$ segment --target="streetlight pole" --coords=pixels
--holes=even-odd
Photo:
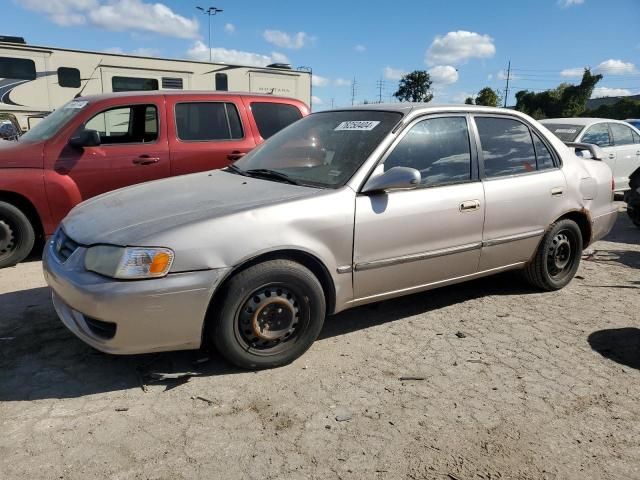
[[[208,16],[208,25],[209,47],[209,61],[212,62],[212,54],[211,47],[212,49],[211,38],[212,34],[211,25],[211,17],[219,13],[223,12],[223,10],[212,6],[205,9],[205,8],[198,6],[196,8]]]

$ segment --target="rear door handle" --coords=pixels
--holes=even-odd
[[[132,160],[132,162],[137,165],[148,165],[152,164],[157,163],[160,161],[160,157],[152,157],[148,155],[142,155]]]
[[[609,159],[615,159],[615,155],[614,153],[610,153],[608,156]]]
[[[238,151],[234,151],[227,155],[228,160],[235,161],[245,156],[247,154],[246,153]]]
[[[563,194],[563,188],[561,187],[556,187],[551,189],[551,195],[554,196],[562,196]]]
[[[465,201],[460,204],[459,209],[461,212],[472,211],[478,210],[480,207],[480,201],[478,200],[468,200],[470,201]]]

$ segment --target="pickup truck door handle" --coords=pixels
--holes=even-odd
[[[247,154],[246,153],[238,151],[234,151],[227,155],[228,160],[235,161],[245,156]]]
[[[461,212],[472,211],[478,210],[480,207],[480,201],[478,200],[468,200],[470,201],[465,201],[460,204],[459,209]]]
[[[152,164],[157,163],[160,161],[160,157],[152,157],[148,155],[142,155],[132,160],[132,162],[137,165],[148,165]]]

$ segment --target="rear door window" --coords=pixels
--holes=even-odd
[[[607,147],[611,145],[611,141],[608,127],[606,123],[601,123],[593,125],[587,129],[583,136],[581,140],[584,143],[588,143],[596,145],[602,147]]]
[[[520,122],[512,119],[489,117],[475,117],[481,144],[485,176],[490,177],[497,177],[531,172],[536,170],[536,156],[531,135],[527,126]]]
[[[251,109],[260,134],[263,139],[268,138],[289,125],[302,118],[302,114],[298,108],[289,104],[262,102],[252,102]]]
[[[613,137],[613,141],[614,145],[618,146],[629,145],[634,143],[633,133],[631,128],[621,124],[615,123],[611,123],[609,124]]]
[[[242,139],[244,135],[238,111],[234,103],[212,102],[191,102],[176,104],[175,109],[177,136],[181,141],[216,141]]]

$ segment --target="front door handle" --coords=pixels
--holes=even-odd
[[[460,212],[474,211],[479,209],[480,207],[480,201],[478,200],[471,200],[463,202],[462,202],[459,207]]]
[[[245,156],[247,154],[246,153],[238,151],[234,151],[227,155],[228,160],[235,161]]]
[[[610,159],[615,159],[615,154],[611,153],[608,155],[609,160]]]
[[[556,187],[551,189],[551,195],[554,196],[562,196],[563,194],[563,188],[561,187]]]
[[[157,163],[160,161],[160,157],[152,157],[148,155],[142,155],[132,160],[134,161],[131,162],[137,165],[148,165],[152,164]]]

